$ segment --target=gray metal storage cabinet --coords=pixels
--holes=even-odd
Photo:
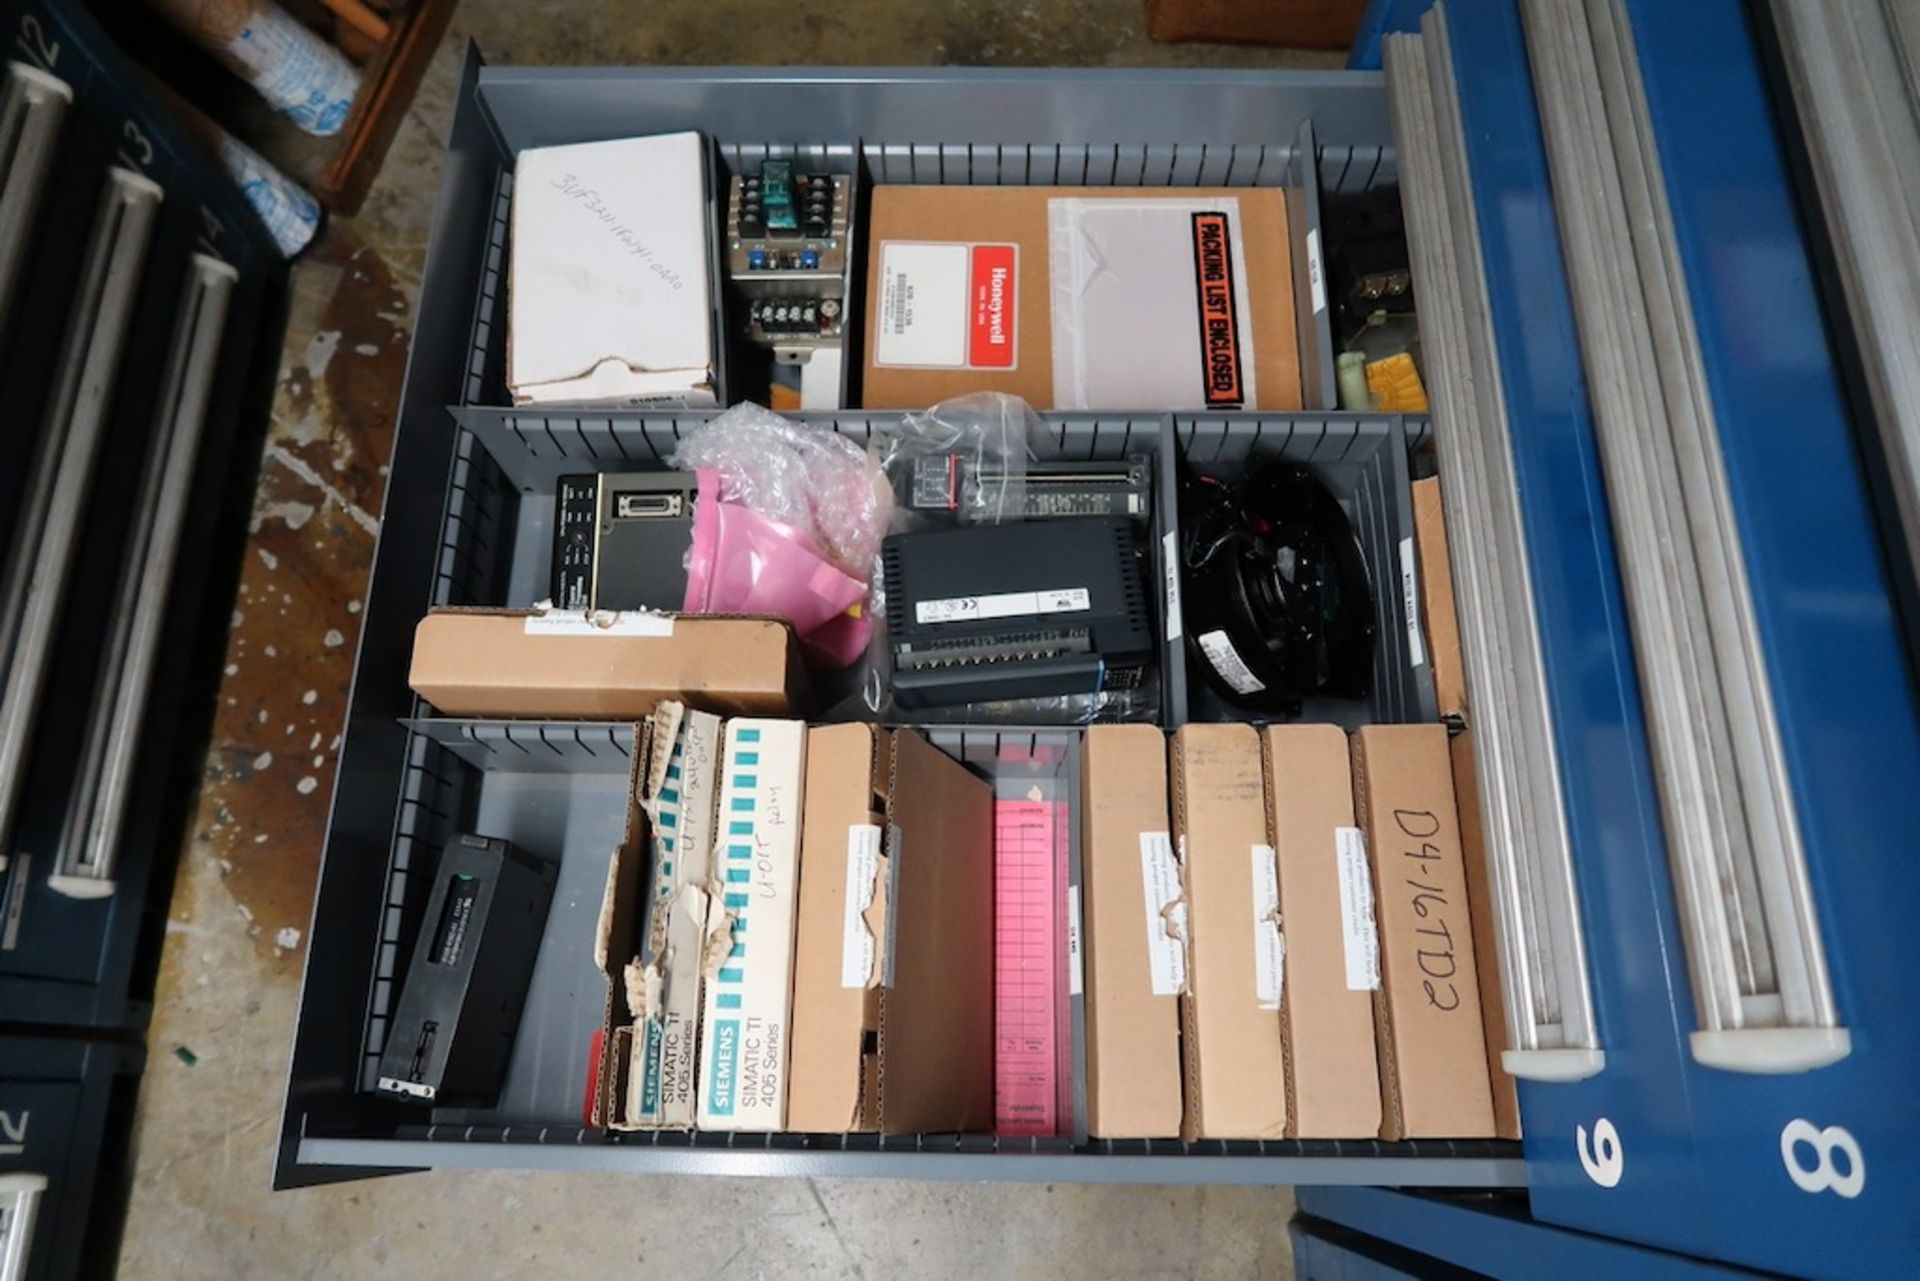
[[[1525,1181],[1515,1142],[1127,1141],[938,1136],[597,1133],[581,1121],[590,1044],[606,995],[590,946],[607,860],[624,827],[632,728],[615,724],[436,719],[406,685],[414,624],[435,604],[531,604],[543,591],[555,478],[563,471],[657,462],[699,417],[509,410],[501,378],[511,160],[519,148],[692,128],[711,136],[723,172],[774,154],[824,157],[880,183],[1279,186],[1290,195],[1307,413],[1047,415],[1059,457],[1098,458],[1147,451],[1157,458],[1156,566],[1166,582],[1177,537],[1173,483],[1179,456],[1200,470],[1230,475],[1256,456],[1283,455],[1315,468],[1352,515],[1373,569],[1380,641],[1369,702],[1309,711],[1354,722],[1433,718],[1432,681],[1410,632],[1399,589],[1403,540],[1411,534],[1405,449],[1424,421],[1332,413],[1332,355],[1324,304],[1312,291],[1320,190],[1362,189],[1394,177],[1384,80],[1374,73],[606,70],[488,69],[471,60],[460,93],[423,284],[317,898],[275,1181],[285,1187],[426,1166],[505,1166],[694,1173],[1495,1186]],[[440,843],[460,828],[484,829],[560,857],[560,879],[504,1094],[487,1112],[423,1112],[368,1090]],[[928,730],[933,742],[1007,788],[1038,786],[1078,807],[1078,731],[947,726]],[[1171,598],[1155,606],[1166,644],[1165,718],[1171,723],[1232,714],[1188,681]],[[813,416],[822,426],[861,438],[891,430],[899,415],[853,411]]]

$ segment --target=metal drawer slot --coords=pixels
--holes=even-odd
[[[25,256],[64,117],[73,97],[71,88],[56,77],[18,61],[6,64],[4,98],[0,100],[0,326],[4,326],[19,268]]]
[[[25,500],[0,621],[0,654],[8,664],[4,692],[0,694],[0,853],[8,849],[41,691],[50,665],[55,629],[80,532],[80,525],[136,299],[142,267],[163,189],[149,179],[120,168],[108,169],[104,191],[82,271],[39,450]]]
[[[1839,1025],[1720,447],[1714,412],[1627,20],[1620,0],[1526,0],[1522,8],[1602,460],[1611,505],[1698,1022],[1691,1051],[1703,1065],[1753,1072],[1801,1071],[1833,1062],[1849,1053],[1849,1034]]]
[[[1589,1078],[1604,1068],[1592,1001],[1569,838],[1504,402],[1443,12],[1426,18],[1422,36],[1393,37],[1386,44],[1386,68],[1400,154],[1411,251],[1422,290],[1422,330],[1429,362],[1445,512],[1449,533],[1484,817],[1509,1044],[1503,1063],[1514,1076],[1546,1082]]]
[[[117,592],[108,652],[89,719],[78,783],[74,789],[50,889],[76,897],[102,897],[113,892],[115,864],[166,612],[229,305],[238,273],[229,264],[204,255],[192,256],[172,337],[151,449],[127,546],[144,550],[129,562]]]

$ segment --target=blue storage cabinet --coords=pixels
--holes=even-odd
[[[1532,1215],[1540,1220],[1710,1259],[1806,1275],[1914,1275],[1920,1266],[1914,1074],[1920,1029],[1897,967],[1907,875],[1900,800],[1920,775],[1920,717],[1895,599],[1905,567],[1876,522],[1871,429],[1855,420],[1816,283],[1808,212],[1797,203],[1786,160],[1793,122],[1768,95],[1766,30],[1738,0],[1628,0],[1586,7],[1611,12],[1643,105],[1646,171],[1668,226],[1636,225],[1636,249],[1666,236],[1675,291],[1698,350],[1703,419],[1716,429],[1733,530],[1784,783],[1776,798],[1797,826],[1804,871],[1801,906],[1832,1011],[1758,1036],[1740,1025],[1715,1027],[1698,979],[1715,962],[1678,886],[1655,735],[1622,574],[1633,570],[1606,479],[1599,411],[1613,389],[1590,386],[1576,300],[1583,267],[1563,237],[1580,192],[1542,117],[1567,110],[1564,65],[1539,73],[1541,3],[1479,0],[1436,7],[1423,22],[1423,56],[1445,58],[1457,98],[1530,562],[1604,1067],[1583,1081],[1521,1082]],[[1628,154],[1618,92],[1605,100],[1615,155]],[[1385,56],[1394,93],[1408,89],[1390,41]],[[1420,178],[1401,137],[1403,182]]]

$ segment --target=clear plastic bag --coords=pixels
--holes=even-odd
[[[892,499],[886,476],[861,446],[829,429],[794,422],[756,404],[743,403],[725,411],[684,439],[669,460],[673,467],[684,471],[711,470],[720,478],[720,499],[738,504],[801,533],[833,563],[863,583],[869,580],[891,517]]]
[[[894,432],[873,442],[873,457],[890,482],[895,501],[891,530],[902,533],[946,520],[970,524],[995,524],[1022,518],[1025,477],[1033,440],[1045,435],[1045,425],[1026,400],[1004,393],[978,392],[942,401],[923,412],[906,414]]]

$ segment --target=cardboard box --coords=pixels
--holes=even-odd
[[[1514,1140],[1522,1137],[1515,1079],[1504,1070],[1502,1055],[1509,1046],[1493,913],[1493,892],[1487,862],[1476,761],[1470,732],[1453,734],[1449,744],[1460,827],[1479,992],[1482,1006],[1484,1034],[1497,1136]]]
[[[1282,1024],[1290,1138],[1370,1138],[1379,1134],[1382,1112],[1372,1001],[1380,986],[1379,952],[1366,843],[1355,823],[1347,737],[1336,725],[1271,725],[1262,732],[1270,842],[1276,853],[1285,948]]]
[[[1085,992],[1089,1133],[1104,1138],[1171,1138],[1180,1133],[1183,1105],[1179,1004],[1187,986],[1185,893],[1172,840],[1168,801],[1167,742],[1160,728],[1142,725],[1090,726],[1084,740],[1082,889],[1086,953]]]
[[[915,409],[970,391],[999,391],[1021,396],[1037,408],[1294,409],[1302,405],[1286,197],[1279,188],[1144,188],[882,185],[872,192],[864,407]]]
[[[462,608],[433,610],[417,627],[409,679],[412,689],[443,715],[599,719],[635,719],[648,716],[663,699],[676,699],[705,710],[731,714],[780,714],[805,708],[808,684],[792,627],[778,619],[634,613],[588,616],[577,612]]]
[[[845,723],[808,730],[806,793],[787,1128],[800,1132],[962,1133],[990,1129],[993,1118],[993,807],[989,784],[912,731]]]
[[[601,1129],[628,1130],[639,1128],[639,1121],[628,1112],[631,1096],[628,1086],[634,1062],[635,1027],[642,1011],[631,1000],[627,973],[630,963],[638,956],[645,929],[650,860],[647,845],[650,831],[643,806],[652,751],[652,722],[641,722],[635,726],[635,747],[627,786],[628,816],[623,838],[611,855],[594,944],[595,961],[606,981],[607,995],[600,1034],[596,1037],[592,1093],[586,1111],[589,1124]]]
[[[1466,723],[1467,703],[1460,637],[1439,477],[1413,481],[1411,486],[1421,605],[1421,628],[1434,679],[1440,717],[1451,722]]]
[[[709,238],[711,225],[706,143],[695,132],[522,150],[516,161],[511,218],[507,383],[515,404],[580,403],[694,408],[717,406]]]
[[[735,719],[726,724],[713,880],[719,891],[709,909],[699,1053],[698,1122],[701,1129],[766,1132],[785,1129],[795,929],[806,760],[806,726],[798,721]]]
[[[1186,1101],[1183,1138],[1277,1139],[1286,1135],[1287,1113],[1280,1011],[1284,970],[1275,854],[1267,839],[1261,745],[1256,731],[1246,724],[1188,724],[1173,734],[1171,756],[1176,850],[1184,868],[1191,935],[1185,1017]]]
[[[1372,866],[1380,939],[1382,987],[1374,1002],[1384,1106],[1381,1138],[1481,1138],[1495,1135],[1473,936],[1446,727],[1435,725],[1367,725],[1352,737],[1356,808],[1363,819]]]
[[[651,867],[643,950],[624,969],[629,1005],[637,1018],[625,1116],[634,1128],[694,1128],[697,1036],[702,1014],[701,987],[708,908],[715,888],[710,884],[719,795],[722,723],[718,717],[666,702],[651,717],[651,744],[641,804],[648,818],[646,850]]]

